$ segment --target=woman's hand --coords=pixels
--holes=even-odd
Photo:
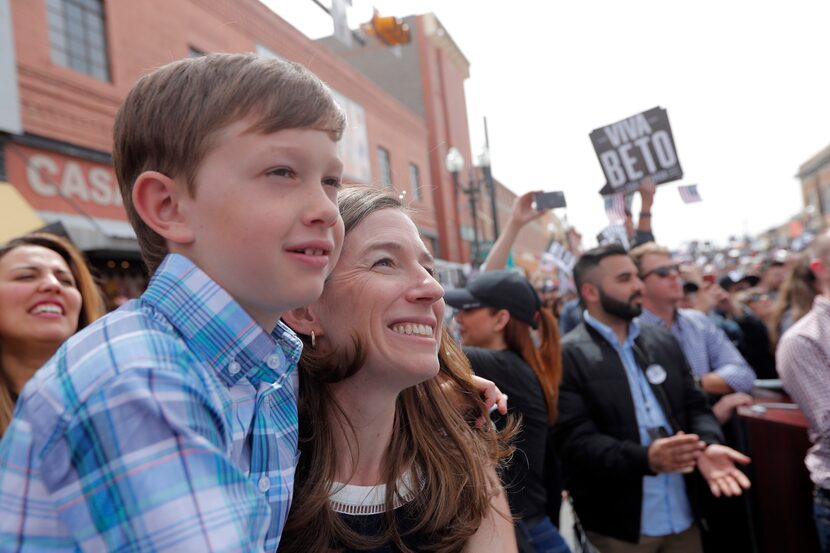
[[[499,390],[495,383],[486,379],[473,375],[473,382],[474,386],[480,393],[482,397],[484,405],[484,412],[476,421],[476,426],[479,428],[483,426],[491,411],[496,410],[503,415],[507,415],[507,404],[508,396]]]
[[[534,195],[542,191],[531,191],[517,197],[514,201],[511,212],[511,215],[509,224],[513,224],[520,228],[532,221],[541,217],[550,210],[538,210],[533,207]]]

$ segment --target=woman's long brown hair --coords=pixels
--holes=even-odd
[[[336,474],[335,433],[354,433],[351,425],[327,386],[355,374],[363,364],[365,348],[357,335],[348,351],[333,351],[322,336],[313,348],[308,337],[302,336],[305,346],[300,362],[300,459],[295,479],[294,499],[282,536],[279,551],[303,553],[337,551],[336,547],[370,549],[391,542],[402,551],[408,552],[396,523],[393,505],[397,491],[395,483],[403,471],[411,469],[419,476],[420,491],[409,506],[418,514],[412,533],[431,535],[430,551],[449,552],[460,551],[491,511],[491,497],[501,492],[499,483],[489,476],[494,468],[511,453],[506,437],[515,433],[515,423],[500,433],[488,424],[478,426],[474,423],[482,408],[480,396],[473,386],[471,368],[460,349],[444,329],[438,354],[440,369],[436,377],[405,390],[398,396],[391,443],[383,462],[386,487],[386,529],[381,536],[363,536],[351,530],[331,507],[329,500]],[[383,191],[364,186],[340,192],[339,202],[347,233],[368,215],[381,209],[403,209],[399,199]]]
[[[558,390],[562,375],[560,337],[557,323],[551,312],[543,307],[538,310],[540,326],[539,330],[540,344],[538,350],[532,340],[530,325],[511,317],[504,330],[504,339],[508,348],[518,354],[532,368],[540,383],[546,403],[548,414],[548,421],[551,425],[555,422],[557,411]]]
[[[80,330],[104,314],[105,310],[103,297],[95,281],[81,252],[67,240],[59,236],[48,233],[31,233],[12,240],[0,248],[0,258],[17,248],[25,246],[39,246],[53,251],[60,255],[66,262],[74,278],[82,299],[77,330]],[[11,421],[14,408],[10,380],[5,373],[5,369],[0,364],[0,437],[4,434]]]
[[[796,322],[811,309],[814,298],[818,293],[816,289],[816,278],[810,267],[811,256],[806,253],[801,253],[792,269],[785,279],[779,291],[778,298],[772,312],[768,329],[770,334],[771,345],[774,352],[783,330],[781,326],[785,312],[790,311],[792,323]]]

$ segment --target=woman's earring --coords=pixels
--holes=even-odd
[[[311,330],[311,346],[312,348],[316,348],[316,338],[314,330]]]

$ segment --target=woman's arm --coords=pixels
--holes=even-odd
[[[514,527],[504,489],[499,486],[498,494],[491,499],[491,508],[487,517],[482,520],[482,524],[466,543],[463,552],[468,553],[493,552],[518,553]],[[495,469],[491,469],[490,476],[493,482],[499,482]]]
[[[543,216],[548,210],[539,211],[533,208],[533,195],[540,191],[532,191],[515,198],[510,217],[506,226],[494,244],[487,258],[482,266],[482,271],[492,271],[504,269],[508,258],[510,250],[515,241],[520,230],[528,223]]]

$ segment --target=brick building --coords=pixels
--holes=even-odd
[[[116,111],[136,79],[156,67],[180,58],[210,52],[255,52],[303,63],[330,85],[347,114],[350,125],[340,147],[345,162],[347,181],[372,183],[402,192],[414,209],[416,223],[435,255],[453,263],[470,259],[470,244],[460,238],[471,219],[453,190],[451,176],[443,166],[443,157],[451,144],[471,159],[463,85],[469,63],[434,16],[413,16],[414,39],[384,71],[398,66],[423,93],[419,98],[388,89],[369,69],[347,61],[326,42],[312,41],[257,0],[194,0],[125,2],[116,0],[0,0],[0,181],[9,181],[47,223],[60,222],[106,279],[109,294],[135,295],[141,273],[136,241],[126,218],[111,167],[111,132]],[[385,55],[392,53],[377,42],[370,48]],[[465,180],[476,170],[468,163]]]
[[[804,209],[804,213],[808,226],[813,230],[830,225],[830,146],[828,146],[802,164],[799,168],[798,175],[801,181],[801,185]]]

